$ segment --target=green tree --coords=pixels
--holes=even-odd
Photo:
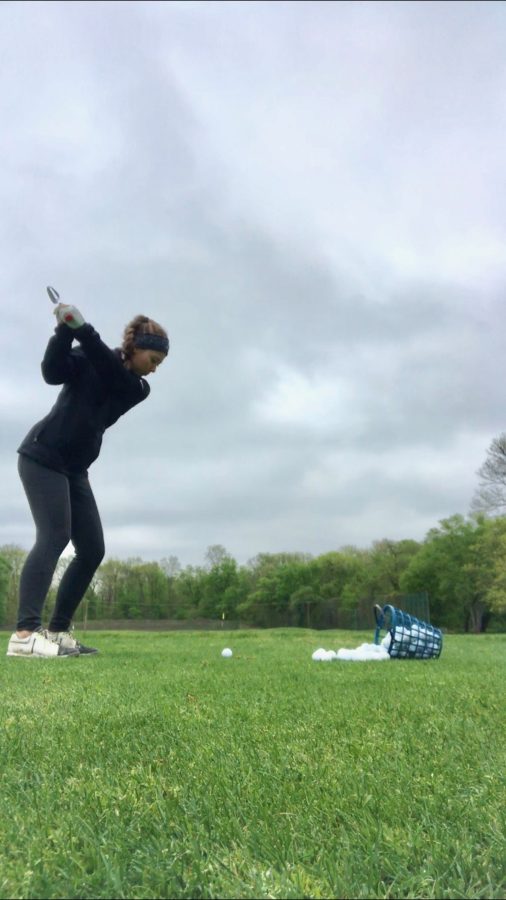
[[[307,565],[309,578],[308,583],[312,589],[313,599],[310,608],[310,620],[313,627],[346,627],[354,616],[357,599],[363,594],[365,553],[357,551],[356,548],[347,547],[339,551],[332,551],[321,555],[309,561]]]
[[[237,563],[232,557],[225,553],[215,558],[204,580],[203,591],[199,601],[199,613],[204,616],[212,618],[232,618],[235,614],[236,608],[239,598],[239,585],[240,581]]]
[[[353,607],[367,589],[367,577],[369,558],[368,551],[359,550],[355,547],[347,546],[338,551],[332,551],[317,557],[310,562],[310,568],[314,574],[313,584],[317,585],[322,598],[331,599],[335,602],[336,609]]]
[[[175,616],[179,619],[191,619],[199,616],[199,603],[204,591],[204,585],[206,574],[205,570],[200,567],[195,567],[190,565],[185,567],[172,584],[173,592],[174,590],[173,607]]]
[[[0,623],[4,624],[5,620],[8,597],[8,590],[11,573],[11,567],[9,562],[0,550]]]
[[[96,615],[102,619],[113,619],[119,617],[119,599],[123,582],[126,576],[125,563],[119,559],[113,558],[109,558],[101,564],[95,578],[95,592],[97,597],[96,608]]]
[[[240,616],[260,626],[265,627],[282,624],[290,624],[292,608],[290,602],[293,594],[301,587],[311,587],[311,580],[307,562],[303,561],[299,555],[285,555],[284,559],[263,556],[261,567],[261,574],[255,571],[252,581],[252,588],[246,599],[239,604],[238,611]]]
[[[386,598],[397,595],[401,592],[401,579],[404,572],[408,567],[410,562],[418,552],[421,545],[413,540],[405,540],[395,541],[387,539],[383,539],[374,542],[369,555],[369,562],[367,576],[369,590],[371,600],[380,597]]]
[[[506,517],[501,517],[490,519],[480,516],[477,521],[476,539],[466,566],[466,571],[475,584],[477,593],[484,610],[484,618],[488,617],[489,612],[498,616],[506,611]]]
[[[312,586],[307,585],[297,588],[291,595],[289,601],[289,608],[296,616],[292,620],[291,624],[301,627],[311,628],[312,624],[311,611],[322,602],[322,598]]]
[[[237,566],[234,560],[222,545],[217,544],[208,547],[206,552],[204,569],[201,580],[201,590],[199,595],[198,606],[199,614],[206,617],[217,618],[222,614],[222,601],[223,593],[234,580],[237,573]]]
[[[19,598],[19,584],[21,573],[23,567],[28,553],[20,547],[16,545],[9,544],[1,547],[0,552],[2,556],[8,563],[10,573],[8,583],[6,590],[4,616],[6,621],[13,622],[16,620]]]
[[[423,545],[410,562],[400,580],[401,589],[408,592],[427,590],[430,597],[432,616],[436,624],[452,629],[479,632],[485,627],[487,614],[483,577],[483,566],[479,561],[478,548],[481,540],[480,523],[472,519],[466,521],[462,515],[455,515],[439,522],[439,527],[430,530]]]

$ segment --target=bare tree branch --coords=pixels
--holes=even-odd
[[[487,453],[487,457],[477,473],[480,479],[480,483],[472,501],[471,507],[472,511],[499,515],[506,512],[506,432],[493,439]]]

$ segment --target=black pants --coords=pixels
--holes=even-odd
[[[101,521],[87,474],[67,476],[46,467],[20,454],[18,468],[36,526],[36,542],[25,562],[20,579],[19,607],[17,630],[34,630],[41,625],[42,610],[59,558],[71,539],[76,553],[61,580],[57,594],[55,608],[48,628],[53,631],[63,631],[69,628],[74,614],[104,556],[105,549]]]

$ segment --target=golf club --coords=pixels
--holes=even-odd
[[[73,327],[77,327],[84,322],[84,321],[76,309],[68,304],[63,304],[60,298],[59,292],[51,286],[47,286],[47,292],[49,297],[53,304],[57,305],[60,304],[64,307],[68,307],[68,311],[63,316],[65,322]],[[80,317],[76,319],[75,313]],[[82,319],[79,323],[79,318]]]
[[[54,304],[58,304],[60,301],[60,297],[58,292],[52,287],[48,286],[47,288],[47,292],[51,300]]]

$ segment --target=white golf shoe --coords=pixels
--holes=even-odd
[[[15,632],[10,637],[6,656],[28,658],[63,658],[79,655],[79,650],[65,647],[52,640],[47,630],[40,628],[35,631],[25,638],[19,638]]]
[[[71,650],[76,650],[81,655],[87,655],[99,652],[96,648],[86,646],[79,642],[73,635],[73,626],[70,630],[57,632],[47,631],[48,635],[51,640],[54,641],[62,647]]]

